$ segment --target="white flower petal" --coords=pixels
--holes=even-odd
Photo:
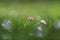
[[[44,31],[46,30],[43,31],[42,27],[40,26],[36,29],[35,29],[33,33],[34,33],[34,37],[41,38],[45,37],[45,33],[46,34]]]
[[[9,20],[4,20],[2,23],[2,25],[3,29],[10,30],[11,28],[11,21]]]
[[[46,21],[44,20],[39,21],[44,24],[46,24]]]
[[[38,27],[38,30],[42,31],[42,27]]]

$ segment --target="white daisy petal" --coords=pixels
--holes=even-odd
[[[44,20],[39,21],[44,24],[46,24],[46,21]]]

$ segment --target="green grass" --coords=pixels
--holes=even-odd
[[[41,40],[60,40],[60,36],[59,36],[60,34],[59,34],[60,32],[59,31],[57,33],[54,33],[53,29],[54,29],[54,22],[55,22],[56,18],[60,18],[59,13],[60,13],[60,11],[59,11],[60,9],[59,9],[60,8],[60,5],[59,5],[60,3],[59,2],[53,2],[51,3],[51,2],[39,2],[39,3],[36,2],[36,3],[13,3],[13,4],[12,3],[8,3],[8,4],[7,3],[0,3],[0,37],[1,37],[1,40],[4,40],[2,39],[1,35],[5,34],[5,35],[8,35],[8,39],[7,40],[40,40],[41,39]],[[34,24],[37,24],[38,23],[36,19],[36,16],[41,16],[42,18],[43,19],[47,21],[47,24],[46,25],[42,25],[40,24],[40,26],[43,26],[43,28],[45,28],[44,32],[45,31],[46,37],[43,38],[37,38],[33,36],[30,36],[28,35],[29,33],[35,33],[33,31],[36,27],[39,27]],[[1,24],[4,19],[8,19],[8,20],[11,20],[12,23],[12,29],[11,29],[11,32],[9,32],[7,30],[4,30],[4,29],[3,30]],[[31,22],[28,20],[28,16],[33,16],[35,18],[35,20]],[[16,11],[16,12],[11,12],[11,11]],[[26,24],[26,26],[23,25]],[[11,13],[10,12],[11,12]],[[10,37],[9,37],[10,36]]]

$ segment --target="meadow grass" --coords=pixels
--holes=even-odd
[[[60,18],[59,14],[60,12],[59,11],[60,9],[59,8],[60,6],[59,5],[60,3],[56,2],[51,2],[53,3],[49,2],[41,2],[37,3],[7,3],[9,4],[5,3],[1,3],[0,6],[0,33],[1,40],[3,40],[3,37],[2,39],[1,35],[8,35],[8,39],[5,40],[41,40],[39,39],[44,40],[55,40],[60,39],[59,37],[60,36],[56,34],[54,35],[52,31],[54,27],[54,24],[55,20]],[[35,33],[33,31],[39,26],[43,26],[46,36],[43,38],[37,38],[33,36],[30,36],[29,33]],[[2,23],[5,19],[9,20],[13,23],[12,24],[11,32],[8,31],[3,29],[1,25]],[[36,24],[39,22],[36,20],[36,16],[41,16],[41,18],[47,21],[47,24],[46,25],[40,24]],[[29,21],[28,18],[29,16],[33,16],[34,17],[34,21]],[[55,36],[57,37],[54,37]]]

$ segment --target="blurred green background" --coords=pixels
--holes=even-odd
[[[60,12],[60,1],[9,1],[11,2],[7,1],[3,0],[5,1],[1,1],[0,4],[0,40],[60,40],[60,30],[58,30],[54,29],[54,25],[55,19],[60,19],[60,14],[59,16]],[[33,32],[33,28],[36,28],[34,27],[36,26],[32,27],[32,25],[37,23],[36,22],[35,20],[33,23],[30,23],[27,19],[28,16],[34,16],[32,17],[40,16],[44,19],[49,20],[47,25],[46,26],[46,31],[45,29],[47,36],[43,38],[38,38],[31,36],[30,36],[27,34]],[[1,24],[4,19],[8,19],[12,21],[12,27],[11,32],[9,32],[3,29],[2,28]],[[3,39],[2,36],[2,35],[7,36],[7,39]],[[27,26],[25,29],[24,26],[25,22],[27,25]]]

